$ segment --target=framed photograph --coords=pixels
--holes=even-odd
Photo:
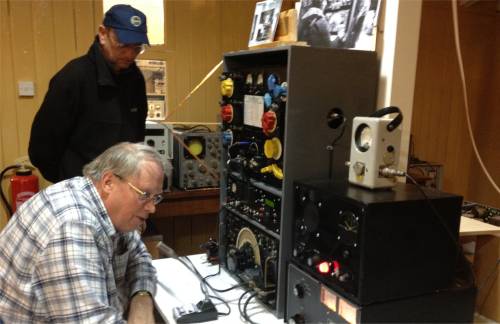
[[[307,42],[310,46],[319,47],[344,48],[366,50],[375,50],[376,40],[376,33],[374,30],[377,24],[380,0],[301,0],[300,5],[298,29],[298,40]]]
[[[269,43],[273,41],[275,35],[276,29],[278,23],[282,0],[268,0],[264,1],[258,2],[257,1],[248,45],[249,47],[266,43]]]

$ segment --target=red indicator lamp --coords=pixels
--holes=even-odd
[[[328,274],[330,271],[330,263],[326,261],[322,261],[324,262],[321,262],[316,266],[318,271],[322,274]]]
[[[340,273],[340,265],[338,261],[334,261],[332,262],[333,268],[333,274],[331,275],[334,275],[338,277]]]

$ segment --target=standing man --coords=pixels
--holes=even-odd
[[[149,45],[145,14],[128,5],[115,5],[107,11],[93,43],[87,54],[68,62],[51,80],[45,98],[33,121],[28,152],[31,161],[46,179],[53,183],[82,174],[82,167],[112,145],[123,141],[140,142],[144,140],[147,103],[144,78],[135,63],[136,57]]]
[[[95,323],[121,323],[127,315],[129,323],[154,323],[152,297],[156,291],[156,272],[151,263],[151,258],[135,229],[155,211],[155,207],[162,199],[163,168],[161,159],[154,149],[144,144],[120,143],[108,149],[83,168],[84,177],[75,177],[50,186],[20,206],[0,235],[0,323],[72,323],[76,322]]]

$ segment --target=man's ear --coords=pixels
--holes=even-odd
[[[104,25],[100,25],[98,29],[98,37],[100,45],[104,45],[106,43],[107,39],[107,30],[105,26]]]
[[[103,192],[107,194],[111,193],[114,189],[116,185],[116,182],[118,179],[111,171],[107,171],[102,175],[101,180],[101,187]]]

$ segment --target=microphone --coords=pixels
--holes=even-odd
[[[186,257],[193,267],[192,268],[183,260],[178,256],[174,249],[173,249],[164,243],[160,241],[156,246],[160,253],[167,257],[175,259],[182,263],[187,268],[201,281],[202,286],[202,291],[206,298],[195,304],[190,303],[182,306],[177,306],[173,308],[173,317],[177,323],[193,323],[217,320],[218,316],[218,312],[215,306],[211,300],[208,292],[204,284],[203,278],[188,258]]]
[[[162,242],[160,241],[156,246],[156,247],[161,254],[169,258],[171,258],[178,259],[178,255],[176,254],[175,250],[170,247]]]

